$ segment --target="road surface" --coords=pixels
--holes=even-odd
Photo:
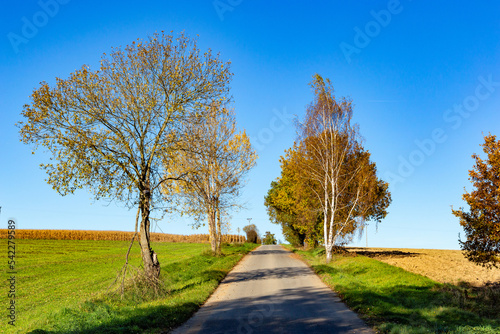
[[[287,333],[374,333],[355,313],[348,309],[332,291],[301,261],[294,257],[294,254],[277,245],[269,245],[260,247],[245,257],[228,275],[202,308],[189,320],[183,325],[175,330],[173,334],[189,334],[193,333],[214,334]]]

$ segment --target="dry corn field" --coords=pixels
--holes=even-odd
[[[483,286],[488,283],[500,283],[500,269],[496,268],[492,269],[488,269],[477,265],[467,260],[460,250],[411,249],[393,248],[347,248],[351,252],[355,252],[361,255],[367,256],[392,265],[397,266],[414,273],[426,276],[438,282],[456,284],[460,282],[466,282],[474,286]]]
[[[111,231],[100,231],[78,230],[52,230],[20,229],[16,231],[16,239],[37,239],[60,240],[119,240],[121,241],[130,240],[135,232]],[[151,242],[175,242],[198,243],[209,243],[209,234],[204,234],[182,235],[158,233],[151,233]],[[222,235],[222,242],[234,243],[245,242],[246,238],[239,235]],[[1,229],[0,238],[7,238],[7,229]]]

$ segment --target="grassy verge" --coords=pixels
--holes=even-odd
[[[498,291],[489,293],[465,286],[442,285],[423,276],[411,273],[399,268],[363,256],[341,255],[335,255],[330,264],[326,265],[324,252],[317,250],[306,251],[292,250],[300,255],[312,267],[325,283],[337,291],[342,299],[350,308],[359,313],[364,320],[382,333],[500,333],[500,307]]]
[[[209,256],[209,244],[157,243],[152,246],[159,255],[165,292],[159,296],[149,297],[139,294],[133,289],[128,290],[124,298],[105,292],[124,263],[124,255],[128,247],[128,242],[120,241],[34,240],[17,240],[16,311],[17,320],[15,328],[7,324],[6,316],[0,325],[0,332],[28,333],[162,333],[184,322],[204,302],[217,286],[220,281],[242,257],[256,246],[251,244],[237,245],[228,245],[223,247],[224,256],[216,257]],[[132,248],[130,260],[133,265],[138,266],[140,262],[140,248],[136,245]],[[7,293],[2,293],[0,297],[1,305],[8,305]],[[0,291],[8,291],[7,280],[1,279]]]

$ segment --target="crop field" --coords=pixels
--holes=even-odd
[[[16,232],[16,239],[34,239],[57,240],[104,240],[127,241],[131,240],[134,232],[115,231],[70,230],[57,230],[27,229],[18,229]],[[150,236],[152,242],[176,242],[199,243],[209,243],[209,234],[201,234],[183,235],[160,233],[151,233]],[[222,242],[234,243],[236,242],[240,243],[246,241],[246,238],[240,235],[231,235],[222,235]],[[7,238],[7,229],[0,229],[0,238]]]
[[[404,269],[410,272],[426,276],[437,282],[445,283],[458,284],[464,282],[476,287],[483,286],[489,283],[496,283],[500,284],[500,268],[488,269],[477,265],[467,260],[460,250],[413,249],[379,248],[348,248],[348,251],[369,257]]]
[[[142,294],[133,286],[128,284],[123,298],[116,293],[106,292],[125,262],[125,256],[130,241],[44,240],[16,239],[16,260],[17,264],[16,285],[16,324],[15,328],[7,324],[6,310],[3,312],[0,333],[82,333],[162,333],[183,322],[205,301],[222,279],[243,256],[257,246],[249,244],[224,245],[222,250],[224,255],[218,258],[209,255],[210,245],[201,243],[178,243],[156,242],[151,245],[158,254],[161,265],[162,279],[164,289],[160,294],[153,297]],[[7,298],[8,282],[5,278],[0,281],[0,303],[4,311],[9,302]],[[130,262],[136,269],[140,262],[140,249],[136,242],[130,253]],[[5,238],[1,243],[6,246]]]

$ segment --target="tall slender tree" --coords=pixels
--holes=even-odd
[[[245,176],[255,164],[257,156],[251,145],[248,137],[244,131],[237,132],[234,112],[223,107],[219,104],[212,104],[186,124],[183,131],[186,135],[185,149],[176,156],[175,162],[169,170],[171,174],[186,174],[183,180],[176,181],[175,191],[182,205],[182,211],[195,217],[199,220],[206,216],[208,224],[212,252],[217,255],[221,253],[222,218],[232,209],[239,207],[237,200],[240,190],[244,186]]]
[[[140,214],[140,244],[145,275],[155,280],[159,275],[159,261],[150,244],[150,213],[152,209],[160,207],[164,197],[157,195],[161,186],[181,176],[167,173],[166,168],[184,145],[181,125],[194,113],[214,101],[227,101],[229,96],[229,83],[232,76],[227,62],[223,62],[209,51],[201,53],[195,41],[182,33],[177,38],[159,32],[146,41],[139,40],[124,48],[115,48],[110,55],[104,55],[99,69],[93,71],[86,65],[65,79],[57,79],[54,88],[44,81],[32,94],[30,104],[26,104],[22,113],[25,120],[19,123],[21,139],[24,143],[44,147],[52,154],[51,162],[40,165],[48,174],[47,182],[62,195],[72,193],[77,189],[86,187],[92,191],[97,199],[105,197],[114,200],[122,201],[130,207],[137,206]]]

